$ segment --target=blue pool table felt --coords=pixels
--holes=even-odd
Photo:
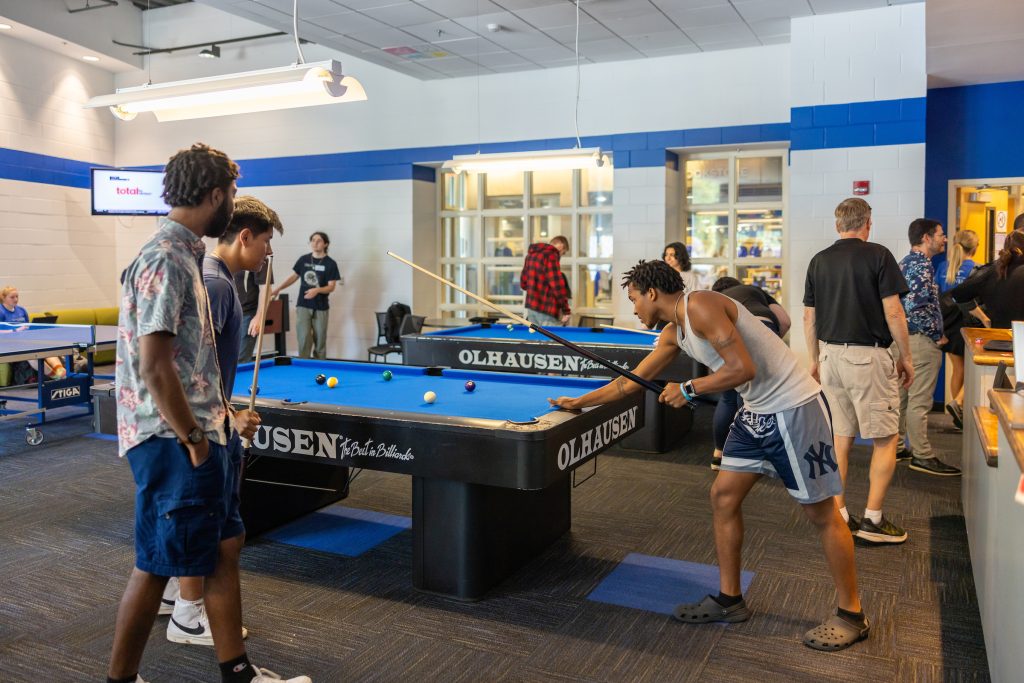
[[[258,399],[301,401],[312,403],[447,416],[528,422],[553,410],[546,399],[561,396],[579,396],[605,384],[607,380],[456,370],[444,370],[441,376],[426,375],[426,368],[386,364],[293,359],[291,365],[275,365],[273,360],[262,361],[258,378]],[[254,364],[239,365],[233,392],[237,400],[249,396]],[[333,389],[315,382],[317,374],[338,378],[338,385]],[[427,404],[422,398],[428,390],[438,395],[434,404]],[[476,390],[468,393],[464,386],[469,379],[476,383]],[[391,370],[393,377],[389,382],[383,379],[384,370]]]
[[[603,328],[575,327],[552,327],[550,331],[568,341],[578,344],[616,344],[620,345],[653,347],[657,337],[650,334]],[[427,333],[423,336],[438,337],[452,337],[486,339],[554,342],[539,332],[531,332],[525,325],[513,325],[513,330],[509,331],[506,325],[497,324],[486,327],[482,325],[473,325],[456,328],[449,328]]]

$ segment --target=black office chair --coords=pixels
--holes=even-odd
[[[613,319],[607,316],[585,315],[580,315],[576,326],[595,328],[600,327],[601,324],[612,324]]]
[[[387,343],[386,336],[386,312],[375,312],[375,316],[377,325],[377,335],[376,344],[368,349],[368,361],[373,361],[375,357],[381,357],[386,361],[387,355],[391,353],[401,353],[401,348],[399,344],[393,344]]]
[[[417,334],[421,332],[425,320],[425,316],[406,314],[402,320],[399,330],[399,337],[408,334]],[[387,356],[394,353],[401,355],[402,351],[401,342],[393,343],[379,344],[368,349],[368,360],[372,360],[376,357],[380,357],[385,363],[387,360]],[[383,329],[382,314],[377,313],[380,329]],[[383,335],[378,336],[378,342],[380,341]]]

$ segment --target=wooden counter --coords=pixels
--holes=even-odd
[[[994,411],[998,417],[1000,446],[1005,438],[1005,445],[1015,458],[1020,472],[1024,472],[1024,396],[1012,391],[993,391],[989,393]]]
[[[999,425],[998,418],[990,409],[977,405],[973,410],[974,424],[982,454],[985,458],[988,467],[998,467],[998,431]]]
[[[1008,341],[1012,340],[1012,332],[1008,329],[976,328],[963,328],[961,332],[965,341],[965,362],[972,362],[978,365],[987,365],[996,366],[1001,361],[1012,367],[1013,363],[1013,352],[1004,352],[988,351],[983,348],[985,343],[993,340]]]

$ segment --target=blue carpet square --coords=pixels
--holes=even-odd
[[[269,539],[283,543],[350,557],[356,557],[401,532],[411,528],[411,518],[339,506],[333,506],[301,518],[265,535]]]
[[[699,602],[707,594],[717,595],[719,591],[719,574],[717,566],[631,553],[587,596],[590,600],[670,615],[677,604]],[[746,593],[754,576],[754,572],[742,571],[741,576],[741,590]]]

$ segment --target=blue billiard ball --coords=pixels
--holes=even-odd
[[[318,385],[322,385],[325,384],[326,380],[326,375],[322,374],[318,374],[317,376],[316,374],[315,380]]]
[[[465,383],[465,390],[468,392],[472,392],[475,390],[476,386],[475,382],[471,380]]]
[[[255,394],[259,394],[260,389],[258,385],[257,387],[256,385],[255,390]],[[253,391],[253,387],[251,385],[249,388],[249,392],[250,394],[254,393]]]

